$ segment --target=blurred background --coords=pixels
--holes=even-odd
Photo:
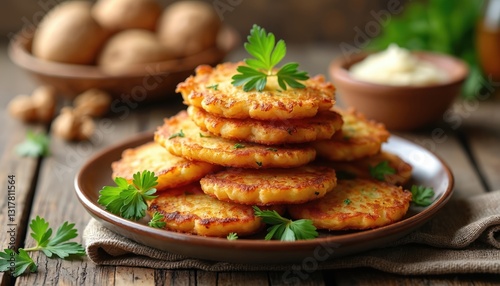
[[[365,49],[380,50],[385,48],[392,42],[413,50],[428,50],[450,54],[465,60],[470,65],[470,75],[462,94],[465,98],[473,98],[479,83],[489,76],[494,80],[500,80],[500,29],[500,0],[374,0],[370,1],[360,0],[317,0],[311,1],[293,0],[204,0],[214,7],[223,23],[233,26],[243,38],[247,34],[252,24],[257,23],[280,38],[284,38],[289,45],[319,45],[340,55],[347,56]],[[4,44],[18,31],[23,27],[33,29],[46,12],[64,0],[2,0],[2,8],[0,12],[0,34]],[[175,0],[158,0],[165,7]],[[325,73],[327,62],[324,69],[318,72]]]
[[[318,41],[327,42],[352,41],[353,27],[358,26],[364,26],[370,17],[370,11],[375,10],[386,9],[389,2],[397,2],[403,7],[407,1],[403,0],[399,1],[375,0],[370,1],[362,0],[352,0],[348,1],[338,0],[317,0],[311,1],[293,0],[206,0],[204,1],[219,7],[223,13],[223,21],[233,26],[243,35],[247,34],[252,24],[257,23],[274,33],[279,37],[286,35],[287,42],[313,42]],[[47,9],[63,1],[59,0],[2,0],[2,8],[0,12],[0,32],[3,38],[18,30],[25,24],[29,25],[40,21],[41,17]],[[157,0],[164,6],[175,1]]]

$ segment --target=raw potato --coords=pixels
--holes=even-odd
[[[161,45],[153,32],[139,29],[128,30],[123,31],[113,36],[107,43],[99,56],[98,63],[103,69],[105,71],[111,74],[117,74],[126,73],[127,69],[143,64],[156,62],[166,60],[173,58],[172,54],[167,49]]]
[[[50,122],[54,116],[56,101],[56,92],[54,88],[50,86],[41,86],[34,90],[31,96],[23,95],[18,95],[11,100],[8,106],[9,113],[15,118],[19,119],[26,122]]]
[[[220,21],[215,11],[211,5],[200,1],[180,1],[168,6],[163,13],[160,19],[158,29],[158,33],[161,43],[166,47],[174,52],[176,56],[184,56],[191,55],[211,47],[215,45],[220,25]]]
[[[82,140],[86,140],[90,138],[94,132],[95,128],[95,124],[89,116],[83,116],[77,113],[71,108],[67,107],[61,109],[60,115],[55,119],[52,125],[52,130],[55,135],[59,137],[69,141]]]
[[[75,64],[92,64],[95,58],[107,37],[107,33],[102,28],[91,16],[91,3],[84,1],[68,1],[57,6],[46,15],[40,24],[34,35],[32,46],[32,51],[33,55],[42,59],[52,61]]]
[[[128,29],[145,29],[154,31],[162,10],[161,6],[154,0],[98,0],[92,9],[92,14],[98,23],[107,29],[113,31],[118,31]]]
[[[108,112],[112,98],[107,92],[97,89],[93,88],[86,91],[76,97],[73,102],[74,107],[76,112],[82,115],[87,115],[93,117],[100,117],[104,115]]]

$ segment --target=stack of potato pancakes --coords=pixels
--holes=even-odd
[[[148,202],[148,214],[158,212],[164,215],[165,229],[199,235],[224,237],[230,233],[236,233],[241,237],[259,232],[264,226],[260,218],[255,216],[252,206],[273,210],[292,219],[310,219],[317,228],[330,230],[367,229],[386,225],[400,220],[408,210],[412,194],[399,187],[411,178],[411,167],[395,155],[381,152],[381,146],[390,136],[383,125],[369,121],[356,112],[332,109],[335,103],[335,87],[319,76],[304,81],[305,88],[283,90],[270,78],[264,90],[246,92],[230,83],[239,63],[224,63],[214,68],[207,66],[197,67],[196,75],[188,78],[177,87],[189,108],[170,118],[156,131],[153,142],[123,152],[121,160],[112,164],[113,177],[123,177],[130,181],[135,172],[146,170],[153,171],[158,177],[158,197]],[[369,170],[382,163],[396,171],[375,180]]]

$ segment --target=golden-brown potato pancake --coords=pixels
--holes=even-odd
[[[200,108],[190,106],[187,110],[191,118],[200,128],[223,138],[269,145],[289,143],[301,143],[324,139],[330,139],[336,131],[341,129],[343,122],[340,114],[330,111],[324,111],[319,113],[313,117],[300,119],[278,120],[267,121],[254,119],[230,119],[211,114]]]
[[[263,228],[263,224],[260,218],[255,216],[251,206],[237,204],[229,202],[222,202],[203,193],[198,183],[168,190],[159,194],[158,198],[148,201],[148,214],[152,217],[156,211],[164,215],[165,229],[178,232],[189,233],[203,236],[222,237],[226,237],[229,233],[233,232],[237,233],[240,237],[256,233]],[[272,208],[279,213],[284,213],[284,206],[276,206]]]
[[[271,147],[259,144],[234,141],[213,136],[207,133],[203,133],[197,125],[190,119],[185,111],[181,111],[175,116],[165,120],[164,126],[159,127],[155,134],[155,140],[173,154],[192,160],[201,161],[229,167],[254,168],[289,168],[304,165],[315,159],[315,152],[314,148],[306,146],[275,146]],[[182,130],[182,136],[178,135]]]
[[[395,170],[395,174],[387,174],[383,177],[385,182],[396,185],[404,185],[409,181],[412,175],[412,166],[404,161],[398,156],[388,152],[383,151],[375,155],[361,159],[348,162],[324,162],[325,165],[334,168],[341,179],[344,176],[365,179],[373,179],[370,172],[370,169],[387,160],[389,166]]]
[[[401,188],[387,183],[374,180],[354,179],[356,180],[338,180],[337,185],[332,191],[326,194],[323,198],[303,204],[288,206],[288,212],[293,219],[311,219],[313,223],[318,229],[339,230],[347,230],[352,229],[359,230],[375,228],[393,223],[402,219],[408,210],[411,199],[411,193]]]
[[[263,170],[230,168],[216,173],[210,174],[201,179],[200,183],[203,191],[207,194],[223,201],[230,201],[241,204],[256,205],[297,204],[320,198],[335,187],[336,183],[335,171],[331,168],[309,165],[296,168],[286,169],[269,169]]]
[[[158,179],[158,184],[156,188],[159,192],[165,189],[185,185],[197,181],[202,177],[211,172],[218,170],[221,167],[207,163],[198,161],[190,161],[178,156],[173,155],[160,145],[154,142],[150,142],[138,147],[124,150],[122,154],[122,158],[118,161],[112,163],[112,178],[122,177],[131,182],[133,179],[133,174],[147,170],[154,172]]]
[[[176,91],[181,93],[186,104],[193,105],[218,116],[229,118],[251,118],[263,120],[272,120],[313,117],[318,111],[331,109],[335,102],[335,87],[330,83],[325,81],[323,76],[317,76],[304,81],[306,88],[300,89],[288,88],[282,91],[274,77],[268,78],[266,88],[261,92],[254,90],[247,92],[243,91],[242,87],[236,87],[231,84],[233,75],[237,73],[236,68],[244,63],[224,63],[213,68],[206,65],[199,66],[196,70],[196,75],[188,78],[183,82],[178,84]]]
[[[351,109],[347,111],[335,110],[342,115],[344,124],[340,132],[335,133],[332,139],[328,140],[322,140],[314,142],[313,145],[316,148],[318,155],[333,161],[349,161],[374,155],[380,152],[382,143],[387,141],[390,135],[383,124],[368,120],[361,114]]]

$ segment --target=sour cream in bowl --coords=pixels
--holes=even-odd
[[[337,89],[338,102],[345,107],[353,107],[370,119],[384,123],[389,130],[412,130],[429,126],[443,118],[443,115],[460,93],[462,85],[468,74],[468,67],[466,63],[459,59],[448,55],[431,52],[420,51],[418,52],[402,49],[395,45],[391,45],[387,50],[372,54],[360,54],[339,57],[332,61],[329,70],[331,78]]]

